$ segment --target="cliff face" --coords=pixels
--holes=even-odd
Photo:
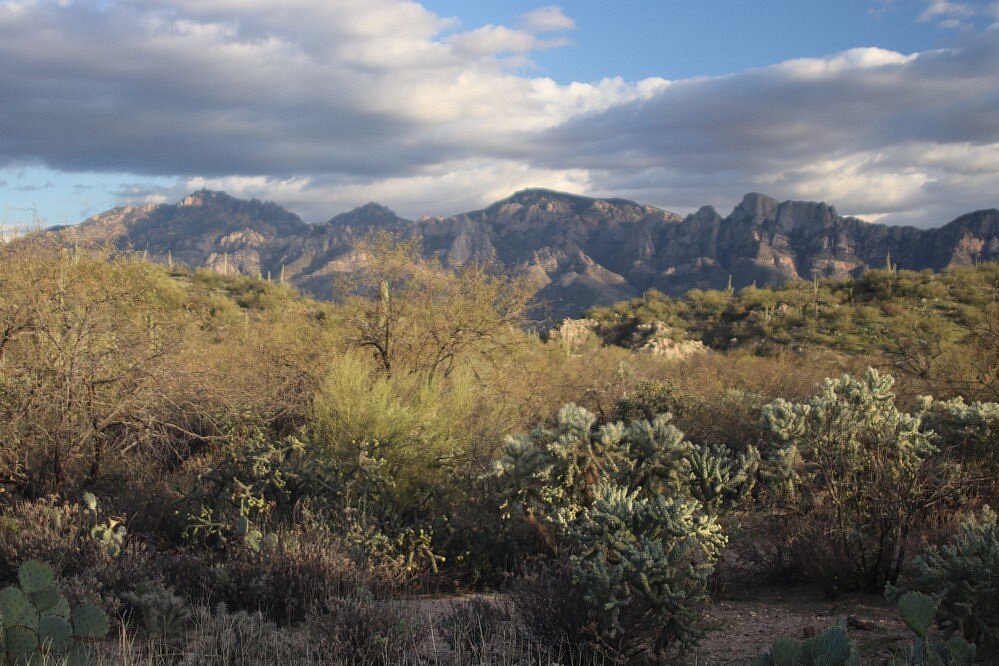
[[[238,200],[220,192],[198,191],[178,204],[116,208],[77,225],[55,231],[68,242],[108,243],[145,252],[161,262],[167,258],[193,266],[223,266],[249,274],[278,275],[283,267],[287,279],[319,297],[330,297],[333,275],[354,270],[361,264],[355,249],[358,240],[376,228],[421,238],[425,254],[437,255],[451,266],[493,257],[511,270],[528,275],[553,318],[578,315],[584,308],[632,297],[652,287],[677,295],[693,288],[723,288],[730,278],[736,289],[754,282],[761,285],[815,277],[845,277],[890,261],[902,268],[924,269],[999,259],[999,211],[993,209],[969,213],[935,230],[879,225],[840,215],[826,203],[779,201],[761,194],[748,194],[727,218],[707,206],[684,218],[664,210],[619,199],[593,199],[545,190],[523,190],[482,210],[452,216],[406,220],[373,202],[313,226],[273,203]]]

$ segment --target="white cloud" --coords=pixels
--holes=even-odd
[[[999,30],[968,36],[958,48],[907,54],[876,48],[858,49],[710,78],[630,81],[618,78],[564,84],[524,73],[532,52],[564,43],[555,32],[572,27],[560,9],[549,7],[525,15],[518,27],[489,25],[450,34],[455,24],[408,0],[286,0],[106,0],[102,3],[0,2],[0,165],[31,161],[62,171],[112,171],[177,179],[175,187],[132,186],[121,193],[136,202],[148,196],[176,199],[201,185],[278,201],[315,221],[375,198],[409,216],[461,211],[531,185],[634,198],[675,209],[736,202],[745,191],[765,189],[776,196],[832,200],[844,213],[869,212],[892,222],[941,223],[968,209],[994,206],[999,172],[999,118],[994,109],[999,86]],[[964,3],[945,3],[948,13],[934,14],[940,20],[958,16]]]
[[[559,6],[552,5],[534,10],[521,16],[521,24],[524,30],[535,33],[560,32],[575,29],[575,22],[571,17],[567,16]]]
[[[482,56],[506,53],[524,53],[558,47],[567,44],[564,39],[542,39],[533,33],[501,26],[487,25],[470,31],[456,34],[449,37],[448,43],[460,53],[475,56]]]
[[[963,18],[970,18],[978,14],[977,10],[968,4],[960,2],[954,2],[950,0],[928,0],[928,5],[920,15],[920,21],[928,21],[938,17]]]

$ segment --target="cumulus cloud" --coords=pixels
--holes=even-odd
[[[454,32],[454,23],[409,0],[285,0],[106,0],[102,3],[0,0],[0,166],[30,163],[61,171],[102,171],[135,174],[119,195],[131,201],[175,200],[198,186],[225,189],[236,195],[273,199],[315,221],[374,198],[407,215],[450,213],[479,206],[528,185],[599,195],[625,196],[683,211],[710,202],[725,208],[751,189],[777,196],[829,200],[846,213],[878,215],[887,221],[937,225],[971,208],[994,206],[999,154],[999,29],[971,36],[958,48],[907,54],[869,47],[711,78],[627,81],[619,78],[565,84],[529,74],[531,53],[560,45],[574,22],[555,6],[523,14],[517,27],[489,25]],[[933,19],[961,18],[963,3],[933,1]],[[175,178],[173,187],[143,185],[151,176]]]

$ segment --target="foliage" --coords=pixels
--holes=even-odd
[[[364,260],[364,268],[350,280],[343,281],[337,286],[344,297],[340,314],[348,329],[348,341],[358,349],[370,350],[385,373],[416,372],[430,379],[447,376],[471,358],[503,353],[518,342],[516,330],[523,322],[530,303],[531,291],[525,281],[506,277],[494,266],[474,262],[449,270],[434,259],[423,259],[418,241],[383,232],[371,235],[359,244],[358,249]]]
[[[94,661],[92,642],[103,637],[109,629],[109,621],[103,611],[89,603],[72,607],[55,585],[52,568],[36,559],[22,564],[18,572],[19,585],[0,589],[0,621],[4,640],[0,641],[0,654],[9,665],[34,663],[48,655],[66,659],[70,665],[89,664]]]
[[[962,523],[957,534],[947,543],[941,546],[931,546],[917,556],[906,566],[897,587],[890,590],[891,596],[900,596],[906,590],[933,595],[940,605],[934,608],[936,621],[948,637],[958,630],[965,639],[977,645],[981,654],[993,655],[999,652],[999,526],[995,512],[987,508],[977,517],[971,518]]]
[[[422,638],[422,622],[413,612],[397,602],[348,597],[332,602],[326,612],[311,616],[308,622],[309,634],[315,642],[322,646],[322,654],[336,655],[346,663],[357,664],[389,665],[407,663]]]
[[[37,559],[49,562],[62,574],[73,574],[85,569],[93,569],[100,563],[113,562],[122,555],[126,543],[127,529],[120,518],[107,516],[92,493],[86,492],[79,503],[60,503],[53,497],[32,502],[24,501],[17,503],[0,517],[0,573],[14,574],[19,563],[28,559]]]
[[[123,598],[140,617],[145,630],[148,635],[162,641],[174,641],[183,636],[187,625],[192,617],[192,612],[185,600],[163,585],[158,583],[143,582],[134,591],[123,594]]]
[[[637,329],[661,321],[680,336],[698,340],[715,349],[747,348],[766,355],[779,349],[826,348],[850,354],[878,356],[887,366],[938,394],[976,396],[995,401],[999,395],[999,345],[999,263],[993,262],[972,267],[954,268],[939,272],[925,271],[871,270],[854,279],[792,282],[782,286],[760,288],[753,285],[731,295],[725,292],[693,290],[681,298],[672,298],[653,290],[631,301],[591,309],[586,316],[597,321],[599,336],[608,344],[627,344]]]
[[[324,533],[334,528],[344,537],[338,542],[362,568],[392,569],[402,579],[436,567],[440,559],[431,548],[429,527],[407,521],[398,511],[392,499],[393,480],[385,474],[382,462],[362,454],[351,464],[332,461],[309,439],[290,436],[276,443],[257,433],[242,446],[233,447],[212,468],[201,474],[187,497],[190,536],[195,542],[215,547],[242,543],[250,553],[233,555],[273,563],[294,552],[299,532],[293,529],[283,542],[274,532],[265,535],[262,530],[269,524],[276,529],[283,525],[312,523]]]
[[[827,541],[822,546],[842,559],[841,563],[818,573],[821,582],[832,595],[844,587],[860,585],[875,591],[896,580],[905,556],[906,538],[947,490],[944,472],[933,469],[929,459],[937,451],[929,434],[922,430],[919,418],[899,411],[894,402],[893,379],[870,368],[860,380],[847,375],[837,380],[827,380],[816,395],[803,404],[780,399],[766,406],[761,415],[777,446],[769,452],[771,483],[784,489],[788,501],[813,528],[813,536]]]
[[[690,455],[699,451],[662,415],[655,420],[608,424],[594,430],[595,416],[574,405],[567,405],[559,413],[556,429],[510,438],[495,475],[507,485],[505,508],[511,517],[527,521],[537,530],[582,598],[587,630],[576,626],[574,633],[588,634],[586,640],[595,650],[628,659],[659,658],[671,651],[680,651],[696,639],[699,608],[706,600],[705,588],[712,561],[725,541],[715,520],[695,495],[712,485],[699,482]],[[717,492],[709,501],[721,500],[725,493]]]

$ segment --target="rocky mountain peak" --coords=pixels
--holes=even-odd
[[[329,220],[328,225],[341,227],[348,226],[358,228],[371,228],[375,227],[392,228],[406,222],[388,207],[374,202],[370,202],[364,205],[338,215]]]
[[[754,192],[746,194],[734,210],[731,217],[736,218],[756,220],[764,220],[772,217],[780,202],[775,199],[763,194]]]
[[[195,207],[209,205],[222,205],[239,201],[223,191],[215,191],[203,188],[188,195],[177,204],[178,207]]]
[[[387,207],[373,202],[332,218],[328,224],[310,225],[277,204],[237,199],[223,193],[200,189],[176,204],[113,209],[78,226],[52,232],[68,242],[105,243],[146,251],[155,261],[169,257],[193,267],[206,266],[252,274],[283,273],[297,286],[320,297],[330,297],[330,275],[356,269],[356,243],[374,228],[393,230],[420,238],[424,252],[454,267],[475,260],[495,260],[512,270],[528,276],[553,318],[578,315],[588,307],[616,302],[652,288],[679,295],[693,288],[712,289],[781,283],[787,280],[853,276],[869,267],[882,267],[888,254],[900,268],[941,268],[999,259],[999,212],[994,209],[970,213],[936,230],[869,224],[842,216],[826,202],[779,201],[760,193],[748,193],[726,218],[707,205],[683,219],[668,211],[622,199],[586,197],[532,187],[479,210],[451,216],[404,220]]]

